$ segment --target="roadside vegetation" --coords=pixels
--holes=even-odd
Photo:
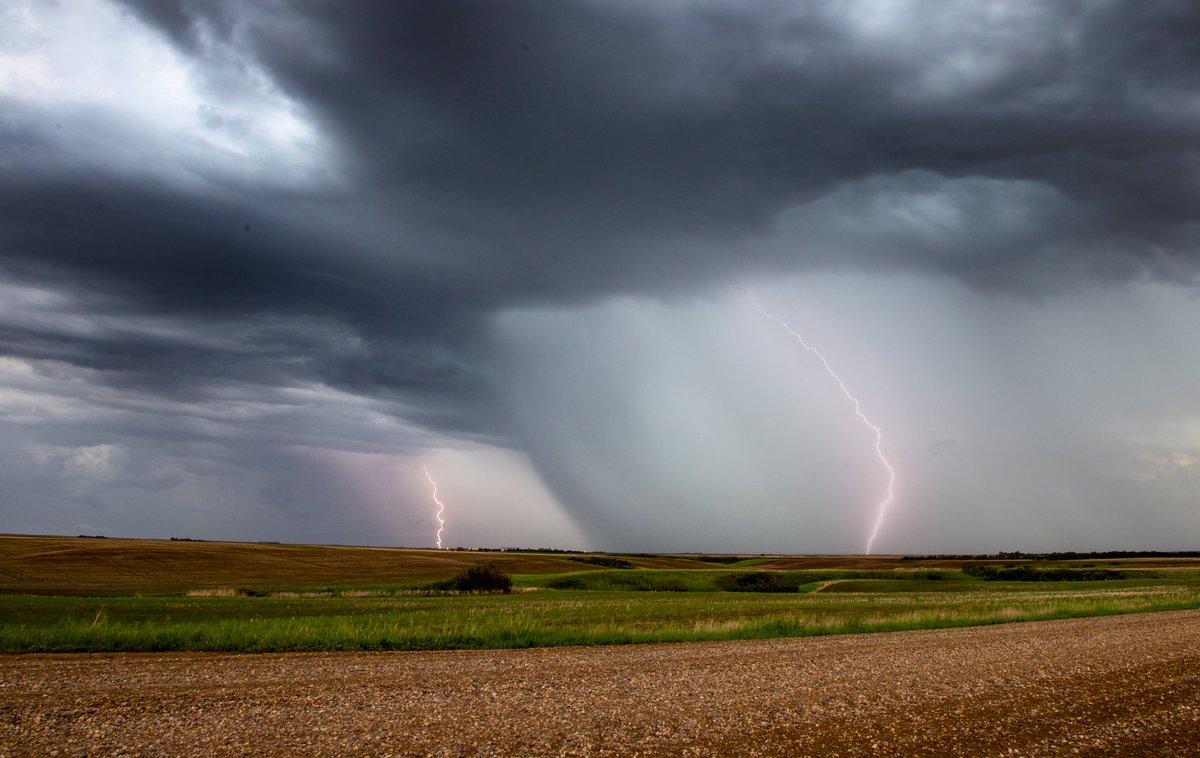
[[[0,593],[0,651],[12,653],[87,651],[228,651],[233,652],[498,648],[764,638],[919,629],[1200,607],[1200,563],[1189,557],[1174,561],[1139,557],[1101,567],[1079,562],[1057,564],[938,559],[922,564],[896,558],[731,556],[567,555],[356,550],[375,567],[338,577],[321,559],[348,560],[344,555],[293,546],[262,546],[268,563],[290,548],[310,559],[291,574],[298,582],[289,586],[273,568],[260,570],[269,581],[245,581],[248,573],[198,562],[191,587],[145,592],[128,589],[139,571],[147,587],[161,586],[152,567],[162,565],[177,573],[187,560],[164,561],[162,546],[138,543],[123,564],[112,551],[73,593],[61,577],[52,594],[29,589]],[[5,537],[0,539],[0,582],[45,586],[38,573],[76,543],[55,545],[43,566],[25,544],[22,562],[3,553]],[[96,592],[97,573],[113,572],[112,588]],[[236,546],[240,560],[254,566],[253,546]]]

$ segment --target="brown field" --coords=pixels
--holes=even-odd
[[[916,756],[1179,756],[1200,754],[1200,610],[957,629],[803,639],[613,647],[424,653],[232,655],[206,654],[38,655],[0,657],[0,755],[277,755]]]
[[[75,594],[149,594],[223,588],[232,585],[264,589],[329,586],[365,586],[436,580],[453,576],[472,564],[494,563],[511,573],[548,573],[579,570],[581,566],[554,555],[482,553],[431,550],[278,544],[64,537],[0,536],[0,593]]]
[[[511,574],[557,573],[582,570],[589,567],[567,560],[569,554],[446,550],[313,545],[42,536],[0,535],[0,593],[85,595],[94,594],[159,594],[246,586],[262,590],[328,587],[362,587],[433,581],[452,577],[471,565],[492,564]],[[961,567],[966,563],[1020,563],[1024,561],[936,559],[908,561],[893,555],[864,556],[856,555],[754,556],[759,569],[848,569],[881,570]],[[724,565],[702,561],[694,555],[621,556],[638,567],[670,569],[714,569]],[[1200,568],[1200,559],[1131,558],[1095,561],[1098,565],[1153,569],[1176,567]]]
[[[0,593],[71,594],[153,594],[236,587],[263,589],[372,586],[448,579],[471,565],[493,564],[508,573],[556,573],[581,570],[588,567],[568,560],[566,554],[473,551],[254,543],[1,535],[0,540]],[[890,569],[902,565],[895,557],[798,556],[777,559],[768,565],[773,568],[861,568]],[[624,559],[642,568],[720,568],[719,564],[708,563],[685,556],[630,556]]]

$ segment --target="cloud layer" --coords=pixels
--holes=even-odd
[[[943,476],[924,506],[941,515],[1047,456],[1062,455],[1062,467],[1041,466],[1022,502],[1085,501],[1122,465],[1188,474],[1196,437],[1182,406],[1196,376],[1194,347],[1165,317],[1155,334],[1104,332],[1113,308],[1155,308],[1188,319],[1198,270],[1200,12],[1188,2],[825,3],[275,4],[92,1],[74,4],[13,3],[0,12],[0,329],[6,446],[66,481],[101,449],[113,468],[94,484],[146,492],[145,501],[191,503],[202,496],[195,461],[233,467],[222,485],[239,493],[227,510],[264,511],[257,534],[281,530],[272,508],[304,535],[368,534],[371,519],[337,501],[368,502],[335,484],[310,506],[281,486],[310,465],[284,450],[317,450],[334,469],[343,455],[389,455],[400,472],[431,449],[509,449],[530,496],[529,520],[553,516],[539,478],[600,547],[853,549],[861,529],[857,504],[870,494],[852,436],[814,378],[764,384],[755,403],[737,391],[780,364],[728,287],[767,286],[784,303],[832,273],[844,296],[825,310],[850,319],[895,291],[891,321],[829,335],[874,351],[866,376],[911,374],[897,337],[971,383],[960,404],[977,425],[948,424],[897,443],[952,458],[979,428],[1067,408],[1051,425],[1015,428],[992,453],[1007,473],[981,469]],[[138,478],[113,448],[152,446],[188,494]],[[934,409],[917,383],[906,396],[864,381],[910,428]],[[1040,377],[1012,361],[1044,366],[1076,352],[1062,364],[1061,398],[1039,395]],[[54,497],[116,513],[119,500],[71,487]],[[965,526],[895,544],[932,549],[964,543]],[[812,539],[766,537],[767,526],[798,512]],[[818,481],[811,496],[796,496],[796,469],[839,472]],[[803,441],[805,427],[769,430],[781,418],[807,419],[827,436]],[[1015,439],[1061,439],[1060,451],[1022,452]],[[424,535],[426,517],[413,515],[394,542]],[[1116,401],[1149,386],[1164,406]],[[1116,353],[1137,348],[1143,371],[1127,371]],[[1173,418],[1181,428],[1152,444],[1143,437]],[[954,334],[937,326],[966,313],[978,320]],[[46,488],[10,471],[33,503]],[[1094,539],[1116,541],[1125,519]],[[952,352],[982,341],[970,361]],[[1056,520],[1054,545],[1073,539]],[[1145,482],[1152,499],[1177,502]],[[1012,393],[1015,407],[987,403]]]

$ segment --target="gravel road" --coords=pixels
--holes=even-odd
[[[0,656],[0,755],[620,755],[963,755],[1200,755],[1200,610],[962,629],[787,640],[473,652],[271,655],[161,654]]]

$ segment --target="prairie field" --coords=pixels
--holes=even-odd
[[[471,649],[752,639],[937,628],[1200,607],[1200,566],[1191,558],[1135,558],[1049,561],[841,556],[592,555],[539,552],[447,551],[319,546],[44,537],[2,537],[0,549],[0,652],[185,651],[261,652]],[[469,567],[487,565],[512,578],[512,594],[476,594],[446,590],[446,582]]]

